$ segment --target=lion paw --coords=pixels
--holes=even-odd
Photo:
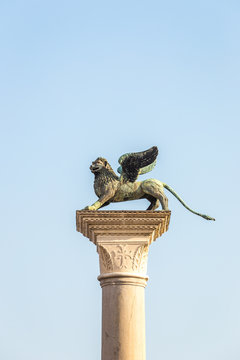
[[[88,210],[92,211],[96,209],[95,208],[94,206],[87,206],[82,210]]]

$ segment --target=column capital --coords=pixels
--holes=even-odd
[[[116,277],[124,277],[144,279],[147,280],[146,274],[147,268],[147,262],[149,245],[168,230],[170,218],[170,211],[89,211],[83,210],[76,212],[77,230],[85,236],[97,246],[97,252],[99,253],[100,265],[100,273],[99,280],[112,279],[112,283]]]

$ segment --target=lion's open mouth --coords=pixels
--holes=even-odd
[[[101,170],[99,169],[101,168],[97,165],[91,165],[90,168],[91,171],[94,172]]]

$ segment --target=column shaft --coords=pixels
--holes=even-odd
[[[133,276],[126,277],[122,275],[121,277],[106,278],[101,280],[102,292],[102,360],[146,360],[145,349],[145,303],[144,294],[146,282],[146,278],[135,277]]]

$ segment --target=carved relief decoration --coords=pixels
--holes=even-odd
[[[149,245],[138,245],[118,244],[116,245],[109,245],[105,246],[101,245],[98,246],[98,250],[100,258],[100,267],[101,273],[117,271],[116,272],[126,271],[124,272],[146,273],[148,251]]]
[[[128,245],[117,245],[115,250],[111,251],[111,256],[113,260],[113,262],[116,268],[120,270],[125,269],[125,270],[130,268],[133,260],[133,252],[129,247]]]
[[[111,257],[111,256],[107,250],[107,249],[102,246],[99,247],[100,249],[99,253],[100,257],[100,262],[102,261],[103,266],[106,270],[107,271],[112,271],[113,269],[113,263]]]
[[[133,266],[133,270],[142,273],[146,272],[147,263],[148,253],[149,246],[147,245],[143,246],[139,246],[135,252],[134,257]]]

